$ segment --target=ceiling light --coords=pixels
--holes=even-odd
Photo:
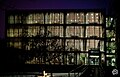
[[[98,13],[95,14],[98,15]]]
[[[94,13],[90,14],[93,15],[93,14]]]
[[[69,14],[66,15],[69,16]]]
[[[113,19],[114,18],[111,18],[111,22]]]

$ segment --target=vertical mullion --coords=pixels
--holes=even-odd
[[[86,26],[82,26],[84,31],[83,32],[83,38],[87,37],[86,36],[86,28],[87,30]],[[83,39],[83,51],[86,51],[86,43],[85,40],[87,39]],[[84,19],[85,23],[83,24],[86,24],[86,14],[88,13],[84,13]]]
[[[63,20],[64,18],[63,23],[64,23],[63,28],[63,41],[64,43],[63,42],[64,46],[63,59],[63,64],[65,64],[65,61],[64,63],[65,60],[64,58],[65,54],[66,49],[65,51],[66,45],[65,46],[66,38],[66,24],[65,26],[66,22],[66,14],[68,13],[64,12],[63,15],[64,15]]]
[[[94,28],[94,35],[92,36],[95,36],[95,26],[93,26]],[[96,42],[94,38],[94,40],[94,47],[95,49],[95,44]]]

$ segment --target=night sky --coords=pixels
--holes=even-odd
[[[113,0],[0,0],[0,38],[5,38],[5,10],[12,9],[104,9],[106,10],[106,14],[113,13],[113,1],[115,0],[111,1]]]

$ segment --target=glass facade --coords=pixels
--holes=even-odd
[[[101,62],[100,60],[104,59],[104,61],[106,56],[106,61],[107,65],[109,65],[109,58],[114,59],[108,55],[110,53],[115,53],[116,48],[115,39],[115,31],[113,30],[109,30],[109,26],[111,25],[115,26],[116,25],[112,23],[114,19],[110,18],[106,18],[106,26],[105,28],[104,19],[104,15],[100,12],[87,12],[81,11],[83,12],[45,12],[41,13],[37,12],[33,13],[26,12],[22,12],[14,14],[11,13],[8,17],[7,33],[6,35],[8,39],[7,46],[9,47],[13,47],[21,49],[28,51],[31,51],[26,55],[29,57],[25,60],[25,64],[57,64],[66,65],[64,64],[71,65],[80,65],[82,64],[87,65],[91,62],[95,60],[97,65]],[[92,52],[94,53],[98,52],[102,52],[98,54],[102,54],[102,58],[101,55],[96,57],[96,55],[92,56],[89,54],[90,50],[97,50]],[[104,52],[107,52],[107,56],[106,54],[105,56]],[[31,56],[29,53],[35,54]],[[107,37],[107,41],[105,40]]]

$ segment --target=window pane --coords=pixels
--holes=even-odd
[[[56,36],[63,37],[63,26],[48,26],[47,29],[47,35],[48,37],[52,37]]]
[[[8,29],[7,30],[7,36],[10,37],[14,37],[13,30],[12,28]]]
[[[14,47],[17,48],[21,49],[21,42],[14,42]]]
[[[115,31],[113,30],[106,30],[106,35],[108,38],[111,37],[115,37]]]
[[[66,47],[66,49],[65,47],[66,51],[79,51],[83,50],[83,41],[81,40],[68,39],[67,39],[65,43]]]
[[[52,13],[48,14],[48,12],[45,16],[45,23],[48,24],[55,24],[53,23],[59,24],[63,24],[64,22],[64,17],[63,13]]]
[[[18,29],[19,35],[17,36],[21,37],[22,35],[22,29],[20,28]]]
[[[27,25],[28,24],[44,24],[44,14],[42,13],[35,13],[33,14],[29,14],[26,18]]]
[[[90,12],[86,14],[86,24],[93,23],[102,24],[103,22],[103,15],[102,17],[101,13],[98,13]]]
[[[102,37],[103,35],[103,31],[101,26],[90,26],[86,27],[86,37],[93,37],[97,38],[98,37]]]
[[[46,46],[48,47],[46,47],[48,51],[63,51],[64,49],[63,45],[64,43],[62,39],[47,39],[46,42]]]
[[[83,28],[80,26],[67,26],[66,31],[66,37],[76,36],[79,37],[83,37]]]
[[[18,37],[18,29],[14,29],[14,37]]]
[[[38,36],[37,35],[40,37],[43,37],[44,35],[44,27],[40,26],[28,26],[28,37]]]
[[[87,40],[87,44],[86,51],[93,49],[98,49],[98,46],[99,40]]]
[[[88,65],[88,53],[81,53],[80,56],[80,60],[83,65]]]
[[[107,66],[115,66],[116,62],[116,60],[115,55],[106,55],[107,62]]]
[[[19,23],[23,23],[20,21],[22,20],[21,16],[22,17],[21,15],[15,15],[15,24]]]
[[[100,44],[100,50],[101,52],[105,52],[104,47],[104,41],[99,41],[98,43],[98,48],[99,46],[99,42]]]
[[[106,20],[106,27],[111,27],[109,26],[113,27],[114,23],[114,19],[110,17],[107,17]]]
[[[107,42],[106,45],[107,43],[106,47],[107,45],[107,53],[115,53],[116,47],[116,43],[114,42]]]
[[[73,23],[84,24],[84,13],[67,13],[66,19],[66,23],[69,24]]]
[[[12,15],[11,14],[8,18],[8,23],[10,24],[14,24],[14,16]]]
[[[86,27],[86,37],[90,37],[94,36],[94,26],[90,26]]]

